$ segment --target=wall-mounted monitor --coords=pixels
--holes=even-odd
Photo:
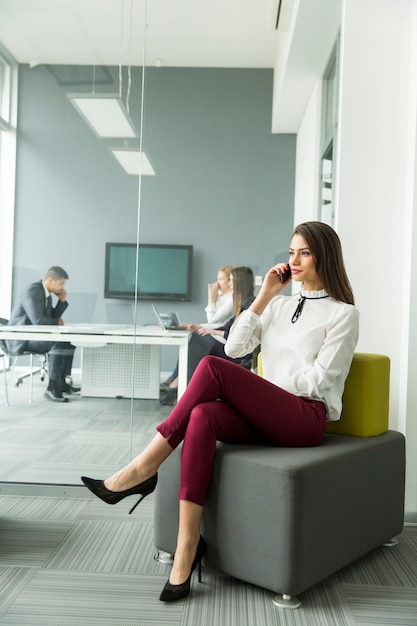
[[[135,293],[136,277],[137,275],[137,298],[151,300],[191,301],[193,249],[193,245],[147,244],[140,244],[138,256],[136,244],[124,243],[106,243],[104,298],[112,298],[135,299]],[[136,265],[138,260],[138,271],[136,275]]]

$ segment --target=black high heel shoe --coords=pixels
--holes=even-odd
[[[201,536],[197,547],[196,554],[191,567],[191,571],[189,576],[185,582],[178,585],[174,585],[167,581],[160,595],[159,600],[165,602],[175,602],[188,596],[190,592],[190,584],[192,573],[198,564],[198,580],[201,584],[201,562],[206,550],[206,544],[203,538]]]
[[[99,480],[83,476],[81,478],[84,484],[92,493],[105,502],[109,504],[116,504],[126,497],[135,494],[142,494],[139,499],[130,510],[128,514],[131,514],[143,499],[154,491],[156,487],[158,479],[158,474],[157,474],[133,487],[119,492],[112,491],[106,488],[103,480]]]

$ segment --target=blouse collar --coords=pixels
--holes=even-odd
[[[302,287],[300,291],[299,295],[307,299],[318,299],[328,297],[328,293],[324,290],[325,289],[312,291],[306,290]]]

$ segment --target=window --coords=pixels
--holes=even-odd
[[[334,180],[338,115],[338,57],[339,47],[337,43],[332,53],[323,76],[322,87],[321,144],[320,191],[320,220],[333,226],[335,221],[334,192]]]
[[[7,318],[10,312],[13,257],[13,235],[15,180],[16,146],[17,87],[17,65],[8,55],[4,49],[0,49],[0,222],[2,226],[0,233],[0,315]]]
[[[333,192],[332,178],[333,174],[333,142],[332,140],[321,160],[321,221],[322,221],[330,225],[334,224]]]

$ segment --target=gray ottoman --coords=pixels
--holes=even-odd
[[[283,595],[283,605],[296,606],[291,597],[302,592],[391,538],[402,531],[404,514],[405,441],[403,435],[393,430],[377,436],[365,438],[342,435],[326,434],[322,445],[314,448],[279,448],[258,446],[218,444],[214,469],[204,512],[202,533],[207,543],[205,562],[208,567]],[[178,524],[178,500],[180,455],[178,448],[160,468],[154,515],[154,538],[157,549],[171,553],[175,552]]]

